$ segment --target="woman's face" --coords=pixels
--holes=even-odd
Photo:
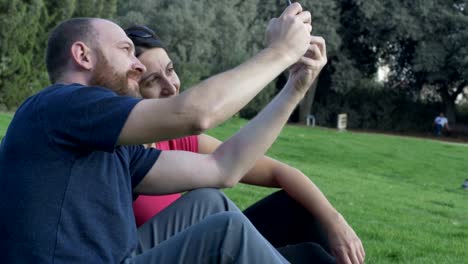
[[[163,98],[175,95],[179,93],[180,85],[180,81],[174,69],[173,64],[165,50],[161,48],[152,48],[142,53],[138,58],[146,67],[147,71],[142,77],[139,83],[141,96],[144,98]]]

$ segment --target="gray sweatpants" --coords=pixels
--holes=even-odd
[[[244,215],[223,193],[215,189],[199,189],[187,193],[138,229],[139,245],[132,258],[127,259],[125,263],[236,263],[288,263],[286,259],[261,235]]]

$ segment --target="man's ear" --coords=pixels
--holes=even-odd
[[[84,43],[80,41],[79,41],[72,44],[71,49],[72,56],[74,61],[77,65],[77,66],[82,68],[86,70],[90,70],[94,67],[94,62],[92,56],[92,52],[90,48]]]

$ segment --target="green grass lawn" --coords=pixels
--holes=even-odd
[[[468,192],[460,188],[464,179],[468,177],[468,146],[449,144],[436,141],[389,136],[336,131],[325,129],[288,126],[270,151],[269,155],[298,168],[311,178],[321,189],[333,204],[345,217],[362,239],[367,253],[366,263],[468,263]],[[225,192],[243,209],[274,190],[269,189],[240,185]],[[234,119],[209,133],[221,139],[227,138],[245,124],[244,120]],[[12,115],[0,114],[0,139],[4,133]]]
[[[464,179],[468,177],[468,147],[443,143],[436,141],[389,136],[335,131],[329,129],[288,126],[283,132],[268,154],[273,157],[298,168],[313,180],[353,227],[363,241],[367,255],[365,263],[468,263],[468,192],[460,187]],[[273,190],[244,185],[240,185],[225,192],[243,209]],[[224,140],[246,123],[242,120],[233,120],[209,133]]]
[[[6,132],[7,127],[11,120],[13,116],[13,114],[5,113],[0,113],[0,140],[2,139]]]

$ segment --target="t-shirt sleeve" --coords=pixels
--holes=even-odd
[[[136,187],[139,184],[156,162],[161,152],[162,151],[152,148],[145,149],[143,146],[130,146],[130,167],[129,165],[132,182],[132,189]]]
[[[156,142],[156,148],[163,150],[177,150],[188,151],[198,153],[198,145],[199,147],[198,140],[198,136],[194,135],[190,136],[186,136],[181,138],[173,139],[166,141]]]
[[[72,148],[77,148],[87,150],[98,150],[112,152],[114,149],[121,131],[132,109],[140,100],[134,98],[116,95],[112,90],[99,87],[93,87],[79,86],[71,87],[67,86],[57,90],[53,95],[49,95],[44,101],[47,105],[40,107],[41,111],[40,118],[44,125],[47,134],[52,144],[56,144]]]
[[[182,150],[198,153],[198,136],[194,135],[190,136],[189,136],[177,139],[177,143],[175,144],[179,145],[174,149],[180,150]]]

